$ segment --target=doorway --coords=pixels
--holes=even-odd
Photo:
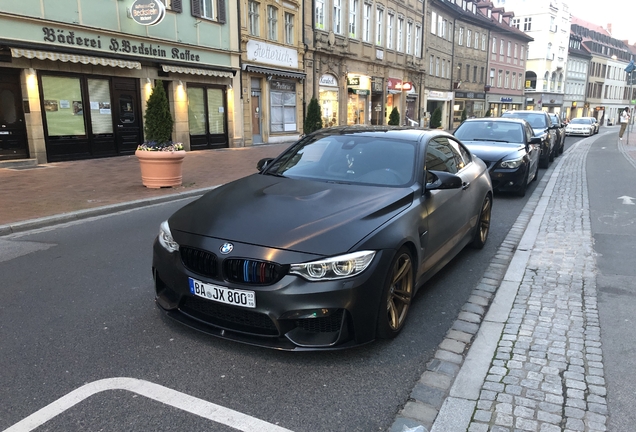
[[[252,126],[252,138],[253,144],[259,144],[263,143],[262,130],[262,117],[261,98],[261,94],[260,90],[252,90],[251,97]]]
[[[226,94],[225,87],[217,86],[205,86],[187,85],[189,127],[190,135],[190,144],[191,150],[198,150],[220,148],[228,148],[226,104]]]
[[[138,80],[122,78],[113,78],[113,101],[114,99],[113,121],[115,125],[115,143],[117,154],[134,154],[137,147],[142,141],[142,123],[139,97]]]
[[[22,159],[29,158],[28,145],[22,100],[19,71],[5,70],[0,70],[0,160]]]

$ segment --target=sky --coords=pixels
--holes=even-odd
[[[636,27],[634,24],[636,21],[636,2],[632,0],[563,0],[569,5],[571,14],[576,17],[601,26],[607,28],[608,23],[612,23],[612,36],[617,39],[622,40],[629,40],[630,44],[636,43]]]

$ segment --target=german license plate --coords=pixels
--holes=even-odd
[[[190,278],[189,279],[189,286],[191,294],[213,301],[242,307],[255,308],[255,292],[251,291],[231,289],[213,284],[206,283]]]

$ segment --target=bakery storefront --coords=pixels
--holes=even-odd
[[[132,154],[143,140],[145,102],[159,79],[163,81],[175,120],[174,137],[183,143],[187,150],[223,147],[229,147],[228,113],[233,105],[228,93],[237,71],[233,69],[230,55],[183,45],[153,41],[132,36],[115,36],[111,33],[59,24],[43,26],[34,20],[7,20],[2,16],[0,23],[0,160],[33,158],[39,163],[85,159]],[[14,34],[21,35],[19,40],[12,39]]]

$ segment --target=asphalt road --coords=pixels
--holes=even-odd
[[[19,430],[57,431],[102,430],[205,431],[256,430],[253,422],[259,420],[294,431],[360,431],[387,430],[463,305],[538,182],[534,183],[525,198],[503,195],[495,196],[490,241],[482,251],[465,250],[425,286],[416,297],[404,332],[394,341],[379,341],[352,350],[318,353],[291,353],[257,348],[220,340],[185,327],[164,317],[154,304],[151,272],[151,245],[160,223],[187,201],[164,204],[37,231],[0,238],[0,426],[3,431],[60,398],[78,403],[53,405],[48,412],[38,412],[34,420],[47,421],[37,429],[26,425]],[[117,377],[134,378],[141,386],[139,391],[120,388]],[[146,383],[159,384],[145,392]],[[112,386],[98,392],[101,385]]]

